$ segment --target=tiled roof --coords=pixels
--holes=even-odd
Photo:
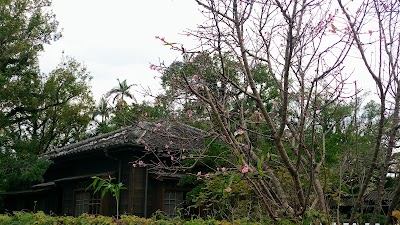
[[[391,201],[394,197],[395,193],[394,191],[388,191],[384,190],[383,192],[382,199],[383,201],[387,201],[387,200]],[[366,200],[364,201],[376,201],[377,197],[377,193],[378,194],[376,190],[374,190],[365,195],[364,199]]]
[[[53,149],[43,154],[41,158],[48,159],[53,159],[61,157],[84,153],[92,151],[114,147],[125,146],[140,146],[144,148],[145,146],[156,149],[168,148],[173,149],[188,149],[186,150],[200,149],[204,148],[204,133],[199,129],[177,122],[164,122],[160,123],[140,122],[131,126],[122,128],[118,130],[91,138],[59,148]]]

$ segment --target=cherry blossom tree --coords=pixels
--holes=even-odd
[[[375,203],[373,216],[370,223],[375,224],[378,215],[381,211],[382,205],[382,201],[386,179],[390,166],[394,163],[393,154],[394,149],[398,146],[399,115],[400,109],[400,93],[399,76],[400,68],[399,64],[400,50],[400,34],[399,23],[400,1],[389,1],[369,0],[357,2],[346,2],[338,0],[342,12],[347,20],[347,28],[351,33],[355,40],[354,46],[357,50],[364,66],[375,83],[380,108],[379,112],[380,116],[379,120],[378,131],[375,138],[375,147],[371,163],[368,167],[368,171],[360,189],[356,203],[353,209],[350,224],[354,220],[356,216],[367,188],[371,184],[373,174],[378,173],[377,197]],[[385,224],[391,223],[391,213],[395,208],[398,203],[400,196],[400,185],[397,185],[394,198],[389,208],[389,212]]]
[[[264,208],[271,218],[279,219],[283,217],[302,218],[308,210],[316,210],[326,215],[330,213],[321,173],[327,155],[323,136],[335,126],[324,125],[321,119],[322,112],[334,102],[340,101],[352,95],[346,88],[348,76],[343,70],[343,64],[354,38],[349,30],[338,28],[341,23],[337,21],[338,9],[333,8],[333,2],[319,1],[282,1],[196,0],[207,21],[195,30],[188,30],[186,34],[198,39],[199,44],[197,48],[190,49],[160,38],[163,44],[182,52],[184,60],[168,65],[152,65],[152,69],[161,71],[166,94],[163,98],[172,98],[171,107],[180,109],[184,118],[208,123],[208,131],[228,146],[230,150],[232,168],[243,174],[243,178],[263,202]]]

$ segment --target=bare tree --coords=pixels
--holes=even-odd
[[[356,215],[372,177],[375,172],[379,172],[379,181],[377,187],[377,198],[375,203],[373,216],[371,220],[371,224],[375,224],[378,215],[382,209],[382,198],[384,191],[384,186],[392,159],[393,151],[398,140],[397,136],[399,127],[400,93],[399,77],[400,34],[399,30],[400,24],[400,1],[388,1],[370,0],[354,3],[344,3],[340,0],[338,0],[339,5],[347,20],[347,25],[355,40],[355,47],[358,51],[365,66],[376,85],[377,91],[380,102],[380,117],[378,130],[375,141],[375,149],[373,154],[373,158],[361,187],[356,203],[353,209],[350,224],[354,221]],[[392,202],[389,209],[389,213],[385,224],[389,224],[391,219],[391,212],[397,204],[400,193],[400,185],[397,185],[396,196]],[[379,157],[384,157],[383,165],[380,166]],[[352,9],[356,8],[358,10],[354,12],[348,9]]]
[[[324,135],[333,127],[323,125],[320,116],[325,107],[342,98],[351,95],[345,91],[347,77],[343,72],[343,62],[348,52],[353,39],[349,32],[339,30],[335,25],[337,10],[333,9],[331,2],[321,1],[282,1],[196,0],[208,21],[196,29],[187,32],[199,40],[199,48],[187,49],[166,41],[162,41],[184,54],[184,61],[174,63],[164,70],[164,84],[177,102],[184,104],[184,108],[191,116],[194,107],[200,108],[205,112],[203,120],[210,123],[212,133],[229,146],[234,157],[230,162],[242,173],[244,178],[263,202],[265,210],[272,218],[291,217],[302,217],[307,210],[317,210],[328,216],[329,209],[323,184],[320,173],[325,161]],[[269,148],[264,144],[269,143]]]

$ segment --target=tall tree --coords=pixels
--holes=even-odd
[[[108,106],[110,105],[105,97],[102,97],[99,102],[93,113],[93,118],[98,117],[96,116],[101,116],[101,123],[103,123],[107,121],[110,117],[112,112],[112,108]]]
[[[398,137],[398,131],[400,127],[399,112],[400,114],[400,82],[399,78],[400,66],[399,62],[400,52],[400,31],[399,27],[400,21],[399,15],[400,9],[400,1],[390,1],[368,0],[355,3],[338,1],[341,10],[345,16],[347,29],[355,39],[355,46],[367,71],[375,83],[379,100],[379,112],[378,127],[375,137],[374,151],[371,163],[368,166],[368,171],[360,189],[356,204],[353,209],[350,223],[354,220],[358,212],[358,208],[362,203],[362,199],[367,188],[371,184],[374,173],[379,173],[376,198],[373,216],[370,223],[375,224],[378,215],[381,211],[382,201],[386,179],[390,166],[393,161],[393,150],[397,147]],[[397,185],[396,196],[390,206],[388,216],[385,224],[389,224],[391,220],[391,212],[398,203],[400,196],[400,185]],[[348,7],[358,9],[354,12],[350,11]],[[383,157],[383,165],[381,165],[380,157]]]
[[[55,20],[55,16],[48,8],[51,2],[47,0],[41,0],[37,1],[29,0],[6,0],[0,2],[0,24],[1,28],[0,37],[0,86],[2,90],[0,94],[0,126],[3,127],[15,122],[17,122],[9,118],[17,114],[21,117],[25,117],[27,113],[23,105],[26,100],[27,96],[35,95],[35,88],[39,82],[40,78],[37,62],[38,53],[43,50],[43,45],[58,39],[61,36],[57,29],[58,22]]]
[[[128,85],[126,79],[121,82],[118,78],[118,86],[113,88],[109,91],[106,93],[106,97],[111,97],[109,96],[114,95],[113,102],[114,104],[117,100],[117,103],[124,104],[125,104],[124,99],[124,97],[127,97],[133,100],[136,104],[137,102],[134,96],[130,91],[130,89],[132,86],[136,86],[136,84],[132,84]]]
[[[44,45],[56,40],[61,36],[57,29],[58,23],[50,9],[51,1],[45,0],[6,0],[0,2],[0,86],[2,90],[0,94],[0,144],[1,148],[0,161],[1,181],[0,188],[2,192],[10,187],[15,188],[41,179],[41,175],[45,171],[47,163],[38,159],[38,155],[46,151],[50,148],[57,147],[80,140],[86,136],[86,128],[89,122],[93,104],[89,83],[91,78],[84,67],[74,59],[66,57],[61,62],[50,74],[41,74],[38,64],[38,54],[42,51]]]
[[[177,94],[176,99],[185,99],[185,105],[194,108],[186,108],[187,115],[193,115],[197,110],[192,106],[200,106],[204,115],[202,121],[207,122],[212,133],[229,146],[231,154],[235,157],[230,160],[249,185],[264,203],[263,208],[273,218],[304,216],[307,210],[317,210],[326,215],[329,211],[322,173],[327,155],[323,136],[328,134],[332,128],[323,121],[323,112],[328,110],[329,106],[347,96],[344,92],[347,76],[342,72],[344,60],[352,42],[352,36],[347,33],[337,32],[335,16],[337,12],[329,1],[248,1],[196,0],[207,20],[205,25],[199,26],[198,30],[188,30],[189,34],[197,38],[201,44],[200,48],[192,51],[172,46],[185,54],[183,62],[176,62],[164,70],[164,75],[168,77],[168,92]]]

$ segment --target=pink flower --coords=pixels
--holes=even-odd
[[[221,170],[222,172],[226,172],[224,171],[228,170],[224,167],[222,167]]]
[[[174,160],[174,156],[171,156],[171,160]]]
[[[225,188],[226,193],[227,192],[231,192],[232,190],[230,186],[226,187],[228,188]]]
[[[166,152],[169,154],[171,154],[171,151],[169,150]]]
[[[220,169],[221,168],[217,167],[217,171],[220,171]]]
[[[143,166],[144,164],[144,162],[143,161],[139,161],[138,164],[139,166]]]
[[[162,124],[158,123],[155,125],[157,128],[161,127],[161,125]]]
[[[202,178],[201,177],[201,173],[200,170],[197,174],[197,180],[201,180]]]
[[[247,108],[244,112],[244,114],[248,114],[250,110],[248,109]]]
[[[193,74],[193,79],[199,79],[199,75],[195,74],[194,76]]]
[[[205,174],[205,176],[208,180],[209,177],[209,174],[207,174],[209,173]]]
[[[241,173],[243,174],[248,173],[249,169],[248,165],[246,165],[241,169]]]
[[[192,110],[188,110],[187,113],[188,118],[191,118],[192,116]]]
[[[186,159],[186,156],[184,155],[180,158],[182,158],[182,160]]]
[[[242,129],[240,129],[236,132],[240,135],[244,134],[244,130]]]
[[[164,42],[165,42],[165,38],[163,37],[161,37],[160,40]]]
[[[276,103],[275,99],[271,99],[270,101],[272,105],[275,105]]]
[[[166,143],[165,148],[168,149],[169,147],[168,143],[167,145]]]
[[[137,164],[132,164],[132,167],[135,168],[137,167]]]
[[[372,30],[368,30],[369,35],[372,36],[373,31]]]

